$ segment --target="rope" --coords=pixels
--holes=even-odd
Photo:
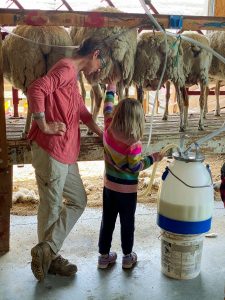
[[[64,48],[75,49],[80,47],[78,46],[74,46],[54,45],[38,42],[27,38],[14,33],[9,31],[8,30],[1,26],[0,28],[0,32],[1,31],[5,32],[11,35],[21,39],[28,42],[38,45],[46,46],[51,47],[60,48]]]

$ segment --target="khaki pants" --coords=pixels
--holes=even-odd
[[[71,165],[60,163],[53,158],[45,151],[34,142],[32,142],[32,164],[35,169],[35,173],[39,192],[40,202],[38,210],[38,242],[47,241],[55,254],[59,251],[62,246],[63,242],[83,212],[87,203],[87,199],[85,191],[79,172],[77,163]]]

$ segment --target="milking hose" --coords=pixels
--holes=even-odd
[[[158,165],[159,162],[157,160],[153,165],[152,175],[151,175],[149,184],[148,185],[144,191],[138,192],[138,196],[143,196],[141,197],[146,196],[151,192],[152,187],[156,172]],[[180,149],[178,145],[174,144],[169,144],[163,148],[160,152],[160,154],[165,155],[166,152],[171,149],[176,148],[180,151]]]

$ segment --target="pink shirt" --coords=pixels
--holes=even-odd
[[[77,72],[71,59],[67,58],[64,58],[54,65],[50,71],[44,76],[33,82],[29,87],[27,93],[28,100],[31,113],[45,112],[46,122],[62,122],[66,124],[67,130],[63,136],[46,134],[41,131],[35,121],[32,122],[32,126],[27,139],[33,140],[53,157],[60,162],[67,164],[71,164],[77,161],[80,149],[80,135],[79,120],[86,124],[92,119],[92,115],[88,111],[84,104],[83,100],[80,94],[77,82]]]

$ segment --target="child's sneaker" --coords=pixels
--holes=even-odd
[[[126,269],[130,269],[131,268],[136,264],[137,260],[137,254],[134,252],[129,253],[131,254],[125,255],[123,256],[122,263],[122,268]]]
[[[116,261],[117,257],[117,253],[115,252],[111,252],[107,255],[100,255],[98,258],[98,268],[103,269],[107,268],[110,264],[114,264]]]

